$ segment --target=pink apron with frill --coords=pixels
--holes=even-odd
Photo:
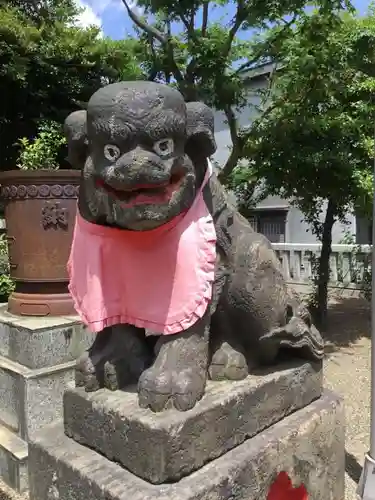
[[[84,323],[94,332],[98,332],[109,326],[122,323],[131,324],[157,334],[174,334],[187,329],[203,316],[212,296],[216,256],[216,234],[213,220],[203,198],[203,188],[212,173],[212,166],[209,164],[203,184],[189,210],[168,223],[150,231],[132,231],[108,227],[90,223],[77,214],[68,268],[70,279],[69,289],[74,301],[76,310]]]

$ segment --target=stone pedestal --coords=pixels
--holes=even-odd
[[[257,373],[240,382],[209,382],[204,399],[192,410],[182,413],[172,410],[157,414],[138,408],[136,390],[111,392],[104,390],[89,394],[80,389],[69,389],[64,395],[64,423],[58,422],[48,426],[31,439],[29,452],[30,500],[52,499],[67,500],[124,500],[128,498],[135,500],[266,500],[271,485],[279,472],[286,471],[295,485],[305,484],[311,500],[344,500],[344,415],[341,400],[331,392],[322,392],[322,378],[321,367],[303,361],[281,366],[275,371]]]
[[[0,305],[0,478],[17,492],[27,491],[28,442],[39,429],[62,417],[62,404],[64,391],[74,382],[75,359],[92,343],[93,335],[86,331],[75,317],[57,318],[18,317],[7,313],[7,305]]]

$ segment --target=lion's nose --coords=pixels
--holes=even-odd
[[[139,147],[133,150],[123,154],[116,162],[107,169],[104,177],[105,183],[112,188],[121,191],[130,191],[144,187],[151,187],[167,183],[170,177],[170,169],[165,168],[156,155]]]

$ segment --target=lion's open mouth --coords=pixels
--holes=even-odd
[[[152,184],[149,185],[145,184],[132,186],[131,188],[118,190],[114,188],[101,179],[96,179],[96,186],[104,190],[121,202],[123,206],[128,207],[147,204],[159,204],[168,203],[174,194],[179,188],[184,177],[184,172],[177,172],[172,175],[167,183],[159,184],[158,185]]]

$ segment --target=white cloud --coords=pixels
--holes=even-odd
[[[77,5],[82,9],[84,9],[80,15],[79,15],[77,20],[76,25],[85,28],[94,25],[100,28],[102,27],[102,21],[98,13],[94,9],[91,5],[82,0],[75,0]]]
[[[84,10],[82,12],[78,17],[75,25],[85,28],[91,26],[98,26],[101,30],[101,36],[105,36],[102,29],[104,13],[108,13],[111,11],[116,11],[122,14],[125,19],[127,15],[126,10],[122,0],[75,0],[77,6]],[[144,9],[137,5],[137,0],[129,0],[130,8],[138,15],[144,15]]]
[[[96,14],[101,15],[103,12],[111,9],[116,11],[116,10],[121,12],[126,13],[126,9],[122,1],[123,0],[83,0],[90,4],[92,8]],[[137,0],[128,0],[128,3],[131,9],[135,11],[138,15],[142,15],[144,11],[143,7],[138,6]]]

